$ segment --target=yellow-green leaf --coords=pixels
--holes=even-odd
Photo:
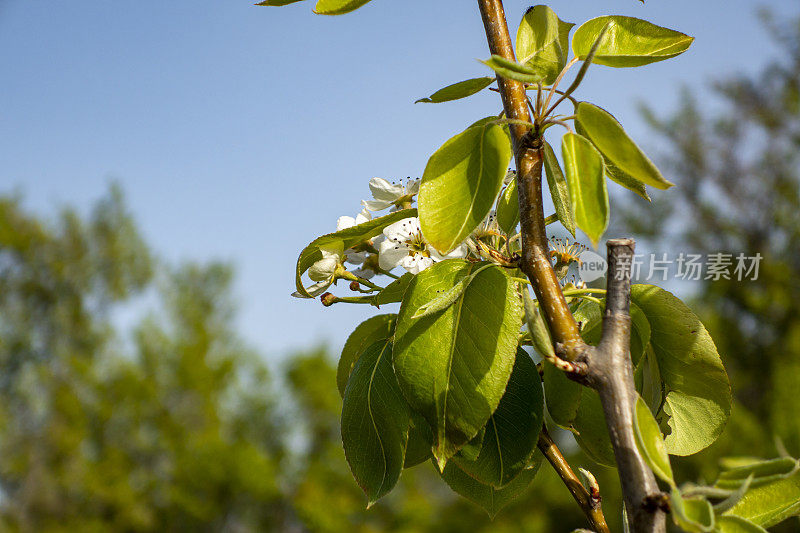
[[[543,150],[544,158],[543,164],[547,180],[550,193],[558,219],[574,238],[575,234],[575,224],[574,215],[570,204],[569,191],[567,183],[552,147],[549,143],[545,142]]]
[[[444,254],[449,253],[468,237],[485,218],[493,206],[502,186],[511,157],[510,139],[502,126],[494,122],[494,116],[480,121],[449,140],[431,156],[424,171],[418,199],[419,214],[422,233],[431,245]]]
[[[562,137],[562,155],[564,162],[571,203],[577,227],[586,233],[595,248],[606,229],[609,222],[609,203],[604,174],[604,165],[602,156],[589,140],[579,134],[567,133]]]
[[[316,14],[327,15],[339,15],[351,12],[361,7],[371,0],[318,0],[314,10]]]
[[[604,27],[608,24],[608,30],[597,50],[592,62],[598,64],[614,67],[635,67],[675,57],[688,49],[694,38],[677,31],[655,25],[647,21],[631,17],[619,16],[602,16],[590,20],[580,26],[573,35],[572,48],[575,55],[582,59],[586,58],[594,42]]]
[[[616,119],[606,111],[588,102],[582,102],[577,106],[576,115],[576,122],[580,124],[582,135],[589,139],[607,160],[624,173],[648,185],[661,189],[666,189],[674,185],[662,176],[660,172],[652,162],[629,137]]]
[[[564,67],[567,61],[568,51],[569,33],[574,24],[561,21],[552,9],[544,5],[537,5],[527,10],[519,26],[516,38],[516,52],[519,62],[543,74],[542,84],[551,85]]]
[[[669,459],[660,429],[650,410],[642,398],[638,397],[635,407],[634,416],[634,432],[639,450],[646,462],[657,476],[674,487],[675,483]]]
[[[465,98],[483,90],[496,80],[494,77],[480,77],[466,80],[447,86],[437,91],[427,98],[418,99],[415,103],[441,103]]]

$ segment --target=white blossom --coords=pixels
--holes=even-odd
[[[468,249],[462,244],[446,255],[441,254],[426,242],[422,235],[418,218],[413,217],[398,221],[390,225],[383,230],[385,238],[380,244],[379,255],[379,264],[381,269],[388,271],[397,266],[401,266],[413,274],[417,274],[437,262],[445,259],[465,257]]]
[[[371,213],[367,209],[363,209],[355,218],[348,216],[342,216],[337,219],[337,232],[366,222],[372,219]],[[366,251],[356,251],[352,249],[345,250],[345,260],[349,263],[357,265],[363,264],[368,255]]]
[[[371,211],[379,211],[392,206],[396,209],[404,202],[410,202],[411,198],[419,192],[420,180],[407,180],[405,184],[399,183],[391,183],[385,179],[376,177],[370,180],[369,185],[374,200],[362,200],[362,205],[367,209]]]

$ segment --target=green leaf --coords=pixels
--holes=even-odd
[[[339,15],[351,12],[361,7],[371,0],[318,0],[314,10],[315,13],[323,15]]]
[[[443,254],[449,253],[471,234],[474,229],[483,221],[491,209],[502,186],[511,157],[511,147],[509,137],[502,126],[492,122],[496,119],[492,117],[480,121],[449,140],[431,156],[424,171],[418,199],[419,216],[422,231],[429,243]]]
[[[314,263],[322,259],[321,249],[334,249],[345,250],[373,238],[381,233],[385,227],[397,221],[417,216],[417,209],[403,209],[395,212],[334,233],[324,235],[314,240],[303,250],[298,258],[296,269],[296,288],[301,297],[309,298],[313,297],[303,285],[302,276]]]
[[[357,326],[348,338],[342,350],[337,368],[337,385],[340,395],[343,396],[350,375],[354,366],[365,350],[378,341],[388,342],[393,334],[397,317],[397,314],[384,314],[371,317]]]
[[[265,0],[254,5],[261,6],[283,6],[291,4],[298,2],[303,0]]]
[[[673,488],[670,495],[673,519],[675,523],[685,531],[689,533],[706,533],[714,531],[715,527],[715,516],[710,503],[706,500],[702,498],[685,498],[681,496],[680,492],[677,488]]]
[[[668,453],[674,455],[691,455],[709,446],[721,433],[730,414],[731,404],[731,391],[727,375],[712,339],[703,325],[690,309],[671,293],[651,285],[633,285],[630,298],[645,314],[651,328],[651,342],[658,364],[660,374],[666,388],[665,413],[669,415],[668,424],[671,431],[665,438]]]
[[[587,56],[593,43],[604,27],[610,23],[606,34],[599,46],[592,63],[614,67],[635,67],[675,57],[688,49],[694,39],[677,31],[661,27],[637,18],[621,16],[602,16],[590,20],[580,26],[573,35],[572,48],[575,55],[582,59]]]
[[[568,53],[569,33],[574,24],[561,21],[552,9],[544,5],[537,5],[527,10],[519,26],[516,38],[516,53],[520,63],[527,65],[534,70],[543,73],[543,85],[551,85],[566,64]]]
[[[544,159],[543,164],[551,197],[554,205],[557,216],[562,225],[575,237],[575,221],[573,212],[570,201],[568,185],[552,147],[549,143],[545,142],[543,151],[544,155]]]
[[[730,515],[725,515],[717,517],[717,530],[721,533],[767,533],[767,530],[741,517]]]
[[[433,435],[429,425],[421,416],[414,412],[411,413],[411,424],[409,428],[409,435],[404,464],[404,468],[410,468],[426,461],[432,457],[431,449],[433,440]]]
[[[582,395],[582,386],[578,383],[569,379],[564,372],[545,361],[543,365],[543,378],[547,410],[554,422],[565,429],[571,429],[574,422],[577,417]]]
[[[457,455],[452,459],[463,471],[482,483],[501,488],[509,483],[526,468],[536,448],[543,421],[543,399],[541,381],[535,365],[528,354],[520,348],[517,352],[516,361],[505,392],[495,412],[490,416],[479,454],[475,460],[466,460]]]
[[[377,294],[374,296],[374,305],[377,306],[393,303],[401,302],[404,294],[414,277],[414,275],[407,272],[400,277],[400,278],[393,281]]]
[[[493,519],[499,511],[519,496],[528,487],[535,477],[541,462],[541,458],[537,453],[537,459],[529,468],[524,470],[506,486],[500,489],[481,483],[466,473],[453,463],[449,463],[441,474],[442,478],[453,491],[483,508]]]
[[[460,99],[468,97],[481,91],[495,81],[495,77],[480,77],[462,81],[452,84],[437,91],[429,97],[417,100],[415,103],[441,103]]]
[[[492,55],[490,59],[480,62],[493,70],[499,75],[505,78],[525,83],[537,83],[543,81],[545,73],[538,69],[512,61],[506,59],[498,55]]]
[[[347,461],[356,480],[368,497],[370,505],[389,492],[395,485],[403,468],[408,436],[410,412],[399,388],[391,364],[391,343],[377,342],[367,349],[356,364],[348,382],[343,399],[341,429],[343,445]]]
[[[456,281],[453,287],[445,291],[438,292],[431,300],[424,304],[412,315],[411,319],[418,319],[444,310],[454,304],[463,293],[467,287],[479,273],[492,265],[486,264],[471,273]]]
[[[511,236],[520,220],[517,181],[515,177],[508,185],[499,197],[497,204],[496,212],[497,222],[501,230]]]
[[[750,485],[754,487],[787,477],[800,469],[797,459],[786,457],[756,462],[721,472],[714,487],[726,489],[735,489],[741,485],[751,474],[754,478]]]
[[[663,438],[657,422],[643,399],[639,397],[636,402],[634,415],[634,430],[637,446],[645,461],[652,470],[654,474],[674,487],[675,483],[673,474]]]
[[[460,279],[484,265],[463,260],[447,260],[435,264],[417,275],[407,291],[400,309],[395,336],[394,365],[401,389],[414,410],[422,414],[434,430],[434,455],[440,467],[485,426],[490,416],[496,409],[504,392],[514,364],[521,319],[521,307],[514,283],[502,268],[493,265],[476,276],[453,305],[439,313],[414,320],[410,317],[438,291],[446,291]]]
[[[635,179],[659,189],[666,189],[674,185],[662,176],[660,172],[652,162],[628,136],[618,121],[610,114],[599,107],[587,102],[580,102],[577,107],[576,114],[576,123],[580,124],[582,135],[589,139],[599,152],[619,170]]]
[[[647,192],[645,184],[627,174],[612,164],[606,159],[604,159],[605,164],[606,176],[616,183],[630,190],[649,202],[652,200]]]
[[[477,459],[480,453],[486,433],[486,426],[484,426],[475,437],[472,438],[468,443],[461,447],[461,448],[455,457],[462,457],[469,461],[473,461]]]
[[[523,302],[526,322],[533,346],[538,353],[545,359],[556,357],[549,331],[538,307],[526,287],[523,291]]]
[[[581,387],[581,395],[580,404],[575,418],[572,425],[576,440],[585,453],[593,460],[599,464],[611,467],[617,467],[605,420],[605,415],[597,392],[587,387]]]
[[[800,514],[800,471],[796,471],[793,475],[750,489],[738,503],[725,513],[725,515],[734,515],[748,520],[753,523],[765,528],[773,526],[790,517]]]
[[[572,133],[567,133],[562,138],[562,154],[564,161],[568,186],[570,194],[570,201],[577,225],[590,239],[595,249],[609,222],[609,203],[604,174],[604,163],[601,155],[585,137]]]

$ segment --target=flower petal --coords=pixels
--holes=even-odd
[[[397,243],[387,240],[383,242],[382,241],[379,252],[379,265],[381,269],[389,271],[398,265],[406,257],[408,257],[408,247],[403,243]]]
[[[415,180],[409,181],[406,185],[406,191],[405,189],[406,194],[411,195],[415,195],[419,193],[419,191],[421,182],[420,178]]]
[[[355,218],[348,216],[340,216],[337,221],[337,232],[354,226],[359,223]]]
[[[316,262],[309,268],[308,273],[309,278],[314,281],[324,281],[332,278],[337,267],[340,262],[338,256],[332,256],[324,257],[324,258]]]
[[[376,178],[378,177],[370,179],[369,186],[373,196],[377,200],[381,200],[393,202],[403,195],[403,186],[398,184],[393,184],[382,178]]]
[[[393,201],[374,200],[362,200],[361,203],[365,208],[371,211],[379,211],[385,209],[390,206],[393,205]]]

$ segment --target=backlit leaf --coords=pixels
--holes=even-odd
[[[554,205],[557,216],[562,225],[575,237],[575,223],[574,214],[571,206],[568,186],[556,156],[550,144],[545,142],[543,150],[544,158],[543,164],[552,201]]]
[[[371,0],[318,0],[314,10],[315,13],[323,15],[339,15],[351,12],[361,7]]]
[[[608,25],[607,33],[601,42],[593,59],[593,63],[615,67],[635,67],[675,57],[688,49],[694,39],[677,31],[655,25],[651,23],[637,18],[621,16],[602,16],[590,20],[580,26],[573,35],[572,48],[575,55],[582,59],[586,57],[600,32]]]
[[[357,361],[368,347],[379,341],[384,341],[388,342],[393,334],[397,315],[393,314],[375,315],[358,325],[348,338],[342,350],[337,368],[337,384],[339,392],[343,397],[350,374]]]
[[[459,245],[485,218],[493,206],[503,183],[511,157],[511,147],[509,137],[502,126],[493,122],[494,116],[479,122],[449,140],[431,156],[424,171],[418,201],[419,216],[422,231],[429,243],[442,253],[448,253]]]
[[[494,77],[480,77],[461,81],[443,88],[433,93],[430,97],[419,99],[414,103],[439,103],[462,99],[477,93],[484,89],[496,80]]]
[[[501,267],[492,266],[477,274],[453,305],[438,313],[416,319],[410,317],[439,291],[447,291],[460,279],[484,265],[463,260],[447,260],[438,263],[418,274],[407,291],[400,309],[395,336],[394,365],[400,387],[411,406],[427,420],[434,432],[434,455],[440,467],[483,428],[497,407],[504,392],[514,364],[521,318],[521,307],[514,283]]]
[[[578,134],[568,133],[562,137],[562,154],[564,161],[571,203],[577,227],[584,231],[596,248],[609,223],[609,203],[604,174],[604,164],[600,152],[584,137]]]
[[[542,84],[551,85],[566,64],[569,51],[569,33],[574,24],[561,21],[552,9],[544,5],[537,5],[527,10],[519,26],[516,38],[516,54],[520,63],[524,64],[543,74]]]
[[[622,127],[612,115],[600,108],[587,102],[580,102],[576,110],[576,123],[580,124],[581,134],[590,140],[606,159],[612,163],[617,169],[639,181],[660,189],[666,189],[674,185],[662,177],[660,172],[652,162],[628,136]]]
[[[669,292],[651,285],[632,285],[631,299],[645,314],[651,328],[651,343],[667,393],[665,401],[665,414],[669,415],[668,424],[671,431],[665,438],[668,453],[674,455],[691,455],[710,445],[721,433],[730,414],[731,404],[731,392],[728,378],[711,337],[701,322],[689,308]]]
[[[636,401],[634,416],[634,432],[639,450],[648,465],[652,470],[654,474],[671,485],[676,486],[669,459],[660,429],[649,408],[640,396]]]

